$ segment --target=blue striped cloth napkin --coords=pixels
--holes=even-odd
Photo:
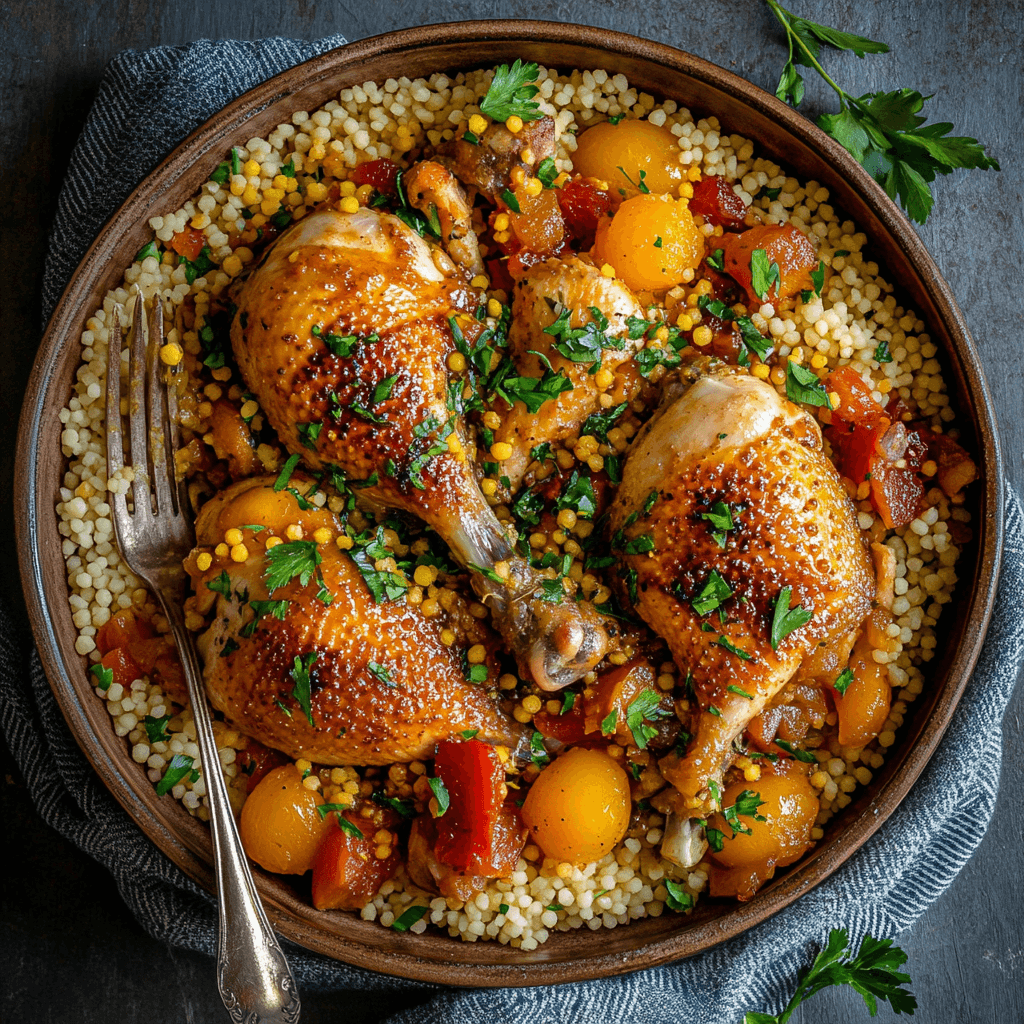
[[[388,994],[420,987],[428,1003],[389,1018],[389,1024],[452,1024],[480,1020],[558,1022],[615,1020],[627,1024],[739,1021],[747,1010],[779,1011],[791,993],[799,970],[806,967],[832,927],[845,926],[856,943],[868,930],[877,937],[896,937],[947,888],[981,841],[995,806],[1001,759],[1001,723],[1024,651],[1024,528],[1019,500],[1010,490],[1007,513],[1007,543],[999,598],[985,649],[948,732],[919,782],[887,824],[841,869],[783,913],[735,939],[688,960],[608,980],[534,989],[456,990],[395,979],[340,964],[292,946],[288,955],[302,990],[365,989],[367,1004],[388,1015]],[[136,184],[179,140],[230,100],[275,73],[345,42],[339,35],[315,42],[285,40],[198,42],[182,47],[123,52],[110,64],[72,158],[51,240],[44,289],[44,314],[48,317],[68,278],[102,224]],[[215,949],[215,911],[212,899],[153,848],[102,785],[71,738],[35,656],[28,672],[18,657],[12,627],[0,611],[0,722],[37,808],[48,823],[110,869],[128,906],[151,936],[212,955]]]

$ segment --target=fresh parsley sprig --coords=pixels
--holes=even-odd
[[[539,74],[538,64],[530,62],[524,65],[518,58],[511,66],[501,65],[497,67],[488,91],[480,105],[481,112],[497,121],[506,121],[511,115],[519,116],[523,122],[538,120],[544,116],[538,105],[532,98],[539,90],[533,83]]]
[[[757,1012],[746,1013],[743,1024],[786,1024],[798,1005],[826,987],[848,984],[860,993],[872,1017],[876,1014],[879,999],[887,1002],[895,1013],[912,1015],[918,1004],[913,994],[902,986],[910,985],[910,976],[898,970],[908,959],[907,954],[889,940],[881,940],[865,935],[855,956],[848,955],[849,937],[846,929],[832,929],[826,946],[818,955],[810,968],[800,980],[796,991],[783,1011],[778,1016]]]
[[[893,200],[897,199],[912,219],[924,224],[934,203],[929,183],[939,174],[947,174],[956,168],[1000,169],[997,161],[986,155],[983,145],[973,138],[948,135],[954,126],[947,122],[927,124],[925,116],[918,116],[927,98],[912,88],[851,96],[828,75],[819,61],[821,46],[850,51],[861,59],[868,53],[888,53],[888,45],[813,22],[793,14],[774,0],[764,0],[785,31],[790,53],[776,89],[777,97],[797,107],[804,97],[804,82],[796,66],[813,67],[839,96],[840,112],[820,115],[817,125],[835,139],[863,165]]]

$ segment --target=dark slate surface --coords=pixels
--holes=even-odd
[[[0,110],[2,223],[0,436],[13,439],[18,409],[40,334],[39,294],[46,238],[67,159],[108,59],[121,48],[183,43],[200,37],[320,36],[339,31],[352,39],[437,20],[529,16],[614,28],[680,46],[772,90],[786,52],[767,9],[755,0],[707,0],[702,4],[642,0],[561,2],[544,7],[518,2],[452,0],[444,5],[414,0],[374,4],[219,0],[202,4],[125,0],[72,4],[55,0],[0,3]],[[970,322],[999,409],[1009,475],[1018,490],[1024,488],[1024,324],[1020,307],[1022,222],[1021,115],[1024,105],[1020,50],[1024,21],[1022,0],[978,0],[974,2],[907,0],[871,5],[834,0],[791,0],[798,14],[893,43],[896,52],[860,61],[850,55],[828,54],[828,68],[851,93],[908,86],[933,94],[930,115],[984,141],[1002,164],[1002,173],[961,172],[938,183],[936,208],[922,234]],[[0,943],[0,1019],[13,1022],[219,1023],[227,1018],[217,996],[211,960],[165,947],[146,936],[126,911],[108,874],[43,825],[35,815],[8,755],[3,751]],[[1014,1024],[1024,1019],[1024,843],[1021,807],[1024,801],[1023,687],[1007,713],[1002,784],[997,813],[983,845],[950,890],[901,938],[921,1007],[916,1018],[932,1024]],[[392,998],[305,996],[303,1021],[373,1022],[427,997],[409,993]],[[10,496],[15,449],[10,444],[0,452],[3,499],[0,510],[0,593],[25,622],[15,565]],[[832,1024],[868,1018],[853,991],[825,992],[792,1018],[795,1024]],[[826,85],[808,81],[807,112],[832,108]],[[878,1019],[896,1019],[884,1008]]]

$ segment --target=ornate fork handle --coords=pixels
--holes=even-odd
[[[170,598],[161,589],[157,592],[178,646],[187,682],[208,796],[219,909],[217,972],[219,992],[232,1020],[240,1024],[294,1024],[299,1021],[300,1003],[296,985],[282,950],[261,905],[233,817],[202,684],[198,658],[191,634],[185,627],[181,603]]]
[[[174,477],[173,455],[180,447],[175,380],[165,384],[159,355],[163,337],[163,308],[158,299],[151,307],[148,328],[143,324],[143,294],[136,289],[132,319],[127,405],[132,469],[133,510],[129,512],[125,493],[111,488],[110,501],[116,541],[124,561],[156,593],[173,634],[187,681],[210,812],[219,915],[217,967],[220,994],[235,1024],[294,1024],[299,1020],[300,1004],[294,979],[261,904],[237,830],[222,772],[195,644],[182,615],[187,579],[182,562],[196,541],[186,484]],[[125,469],[120,372],[108,372],[106,409],[107,471],[114,478]],[[110,340],[110,351],[120,359],[122,340],[119,312]]]

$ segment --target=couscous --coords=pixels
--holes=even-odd
[[[556,931],[617,926],[639,917],[689,911],[703,894],[750,897],[779,867],[799,859],[883,764],[909,706],[926,687],[938,618],[956,583],[955,560],[971,532],[962,497],[975,468],[960,446],[934,343],[868,254],[869,239],[830,205],[827,188],[793,178],[716,120],[631,88],[625,76],[600,70],[560,72],[518,63],[511,68],[362,84],[232,150],[192,202],[151,221],[153,238],[84,327],[82,363],[62,421],[67,468],[58,508],[77,643],[116,730],[156,787],[206,820],[204,771],[166,622],[116,552],[107,493],[128,492],[132,470],[106,476],[103,396],[111,325],[141,298],[166,304],[165,366],[183,370],[182,421],[187,443],[176,457],[200,516],[187,623],[201,638],[222,766],[249,855],[269,870],[312,877],[311,902],[415,933],[435,925],[464,940],[493,939],[530,951]],[[395,362],[289,405],[315,372],[274,383],[306,358],[342,376],[389,326],[326,315],[336,298],[295,297],[337,253],[347,224],[361,240],[350,252],[395,246],[420,276],[400,331],[431,317],[432,370],[450,423],[411,417],[429,386],[403,392],[405,367]],[[771,540],[791,522],[759,508],[753,447],[725,449],[726,428],[691,460],[667,469],[659,429],[683,452],[698,399],[728,392],[786,419],[786,431],[758,449],[765,459],[814,459],[808,484],[786,469],[787,494],[805,485],[831,516],[829,548],[814,548],[815,571],[841,588],[833,609],[824,582],[812,602],[811,574],[789,578],[799,545],[770,565]],[[448,497],[431,504],[449,462],[511,546],[480,563]],[[319,615],[339,636],[358,619],[367,635],[295,648],[297,613]],[[670,488],[658,472],[701,481],[711,459],[722,487],[695,505],[696,483]],[[274,351],[282,309],[305,332],[288,358]],[[421,664],[383,657],[404,629],[420,646]],[[753,584],[744,527],[765,543],[757,563],[776,583]],[[520,601],[502,598],[514,578],[537,588],[525,628]],[[410,709],[400,738],[388,713],[398,689]],[[360,695],[344,696],[354,658],[363,673]],[[268,684],[268,650],[287,653]]]

